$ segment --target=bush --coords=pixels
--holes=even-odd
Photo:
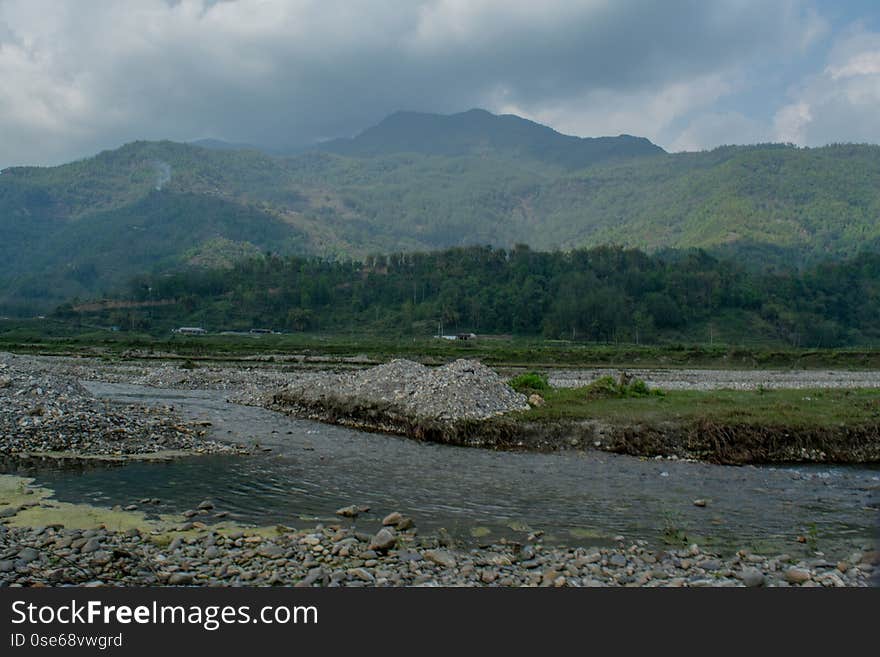
[[[662,396],[665,394],[661,389],[650,389],[643,380],[639,379],[628,381],[626,377],[621,377],[621,381],[616,381],[610,376],[605,376],[594,381],[585,388],[587,399],[606,398],[622,398],[631,397]]]
[[[511,387],[518,392],[525,394],[536,392],[542,392],[551,389],[546,375],[534,372],[519,375],[508,382]]]

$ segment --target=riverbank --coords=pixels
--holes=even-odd
[[[645,371],[663,383],[660,396],[597,398],[579,386],[620,370],[548,370],[549,388],[539,391],[541,402],[532,405],[505,385],[506,378],[476,361],[456,361],[436,369],[403,359],[370,368],[363,360],[341,363],[331,369],[274,362],[202,365],[193,362],[83,359],[0,354],[0,454],[129,458],[136,454],[169,458],[178,453],[215,453],[234,449],[207,438],[209,427],[183,422],[170,406],[108,405],[93,398],[79,381],[97,381],[189,390],[221,390],[235,403],[262,406],[292,415],[357,429],[397,434],[424,441],[501,450],[598,450],[650,457],[661,456],[729,464],[804,462],[827,463],[872,463],[880,460],[880,373],[663,370]],[[717,389],[734,384],[736,389]]]
[[[786,554],[758,554],[743,550],[725,558],[692,545],[670,550],[650,550],[643,541],[618,540],[614,547],[556,547],[543,545],[539,531],[522,543],[500,543],[464,550],[446,537],[419,534],[418,520],[390,511],[378,531],[360,532],[355,517],[299,530],[282,525],[258,528],[223,522],[216,517],[223,514],[208,500],[179,517],[164,516],[150,520],[141,510],[108,510],[56,502],[48,490],[32,486],[31,480],[1,475],[0,488],[0,586],[37,586],[67,584],[91,586],[518,586],[607,586],[686,587],[717,586],[818,587],[870,586],[878,555],[869,549],[836,556],[817,553],[812,559],[798,559]],[[342,515],[357,515],[357,508],[339,510]]]
[[[46,368],[32,359],[0,353],[0,455],[23,457],[44,456],[60,458],[102,458],[110,460],[123,460],[128,457],[164,459],[186,454],[229,453],[241,451],[240,447],[227,445],[208,439],[206,427],[184,422],[170,407],[141,406],[136,404],[112,405],[97,399],[82,386],[75,375]]]
[[[636,393],[606,378],[581,388],[554,388],[545,382],[529,396],[516,394],[491,370],[474,361],[460,361],[431,371],[411,361],[397,360],[364,372],[328,375],[289,385],[264,400],[268,408],[307,418],[363,430],[387,432],[438,443],[503,450],[540,450],[595,449],[638,456],[696,459],[725,464],[811,462],[818,463],[870,463],[880,461],[880,391],[873,389],[773,389],[702,391],[650,389],[643,383]]]

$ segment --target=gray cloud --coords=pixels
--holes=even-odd
[[[668,0],[664,1],[606,0],[444,0],[355,2],[339,0],[116,1],[0,0],[0,167],[21,163],[56,163],[135,139],[216,137],[253,143],[287,145],[354,133],[397,109],[451,112],[479,106],[498,111],[515,111],[580,135],[639,133],[668,146],[675,143],[684,121],[742,87],[751,64],[760,59],[795,56],[823,32],[823,23],[805,0]]]

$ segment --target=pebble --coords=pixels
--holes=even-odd
[[[183,572],[175,572],[170,575],[168,579],[168,584],[172,586],[177,586],[188,585],[192,583],[193,579],[192,574]]]

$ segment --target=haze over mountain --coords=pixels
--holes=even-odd
[[[846,257],[880,242],[880,146],[841,145],[810,149],[779,145],[726,147],[707,152],[668,154],[647,140],[626,135],[588,139],[570,137],[520,117],[475,110],[449,116],[398,112],[352,139],[333,140],[297,155],[277,156],[241,145],[135,142],[84,160],[52,168],[12,167],[0,174],[0,313],[43,310],[73,296],[92,297],[125,285],[132,274],[226,261],[264,251],[356,259],[373,253],[479,244],[508,247],[521,242],[540,250],[614,243],[648,249],[696,247],[754,257],[756,265],[775,259],[799,263],[827,257]]]

